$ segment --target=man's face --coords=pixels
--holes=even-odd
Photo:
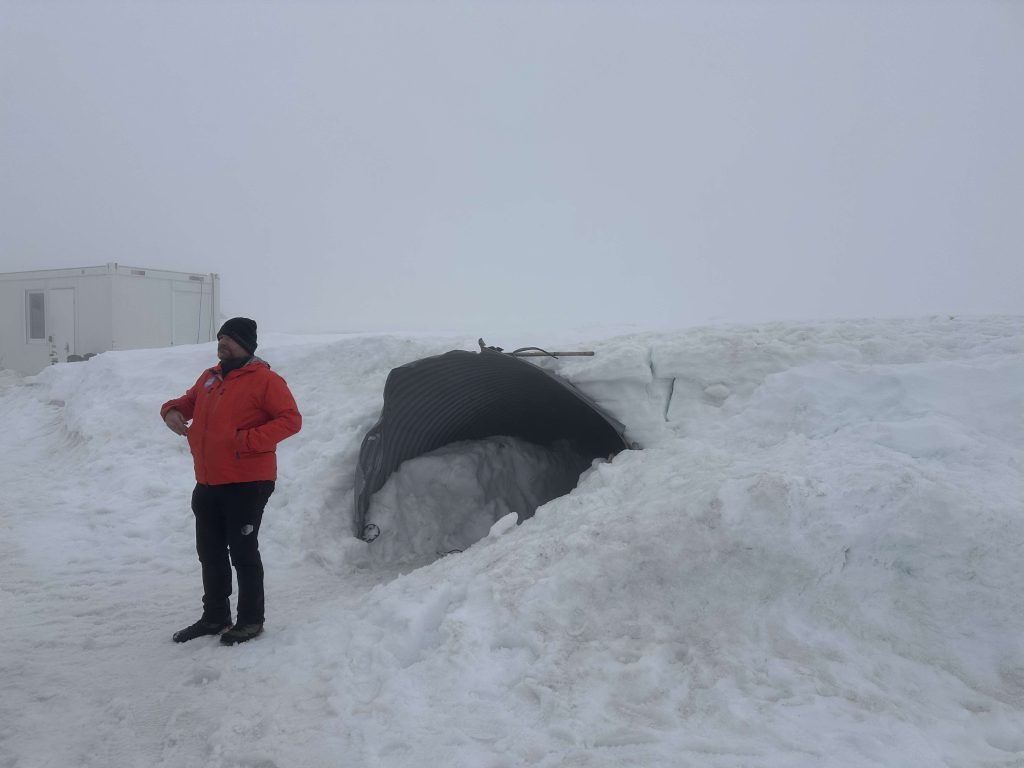
[[[244,358],[249,356],[249,353],[231,337],[226,335],[218,335],[217,357],[222,361]]]

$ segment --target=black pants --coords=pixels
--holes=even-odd
[[[258,547],[258,534],[264,509],[275,487],[273,480],[219,485],[196,484],[192,497],[192,509],[195,515],[197,552],[202,566],[204,620],[229,623],[231,619],[230,597],[232,590],[231,563],[236,569],[238,585],[237,624],[264,623],[264,571]]]

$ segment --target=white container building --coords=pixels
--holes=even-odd
[[[0,273],[0,366],[33,375],[52,363],[80,361],[103,351],[161,347],[214,341],[220,311],[219,278],[215,273],[202,274],[133,267],[111,262],[104,266],[8,273]]]

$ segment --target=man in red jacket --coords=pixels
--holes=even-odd
[[[193,458],[197,483],[191,501],[196,523],[196,539],[204,589],[202,618],[173,635],[174,642],[185,642],[200,636],[221,634],[221,643],[231,645],[254,638],[262,632],[264,621],[264,574],[257,538],[264,509],[276,485],[276,444],[301,430],[301,416],[284,379],[254,354],[257,346],[256,322],[240,317],[227,320],[219,331],[217,353],[220,364],[204,372],[183,396],[164,403],[159,412],[170,430],[187,438]],[[232,562],[238,578],[237,619],[232,627],[230,600],[232,588]]]

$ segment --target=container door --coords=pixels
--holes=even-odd
[[[48,291],[49,307],[49,316],[48,320],[50,331],[49,339],[51,351],[51,361],[58,362],[66,362],[69,355],[76,354],[75,345],[76,330],[75,317],[75,293],[74,288],[61,288]]]

